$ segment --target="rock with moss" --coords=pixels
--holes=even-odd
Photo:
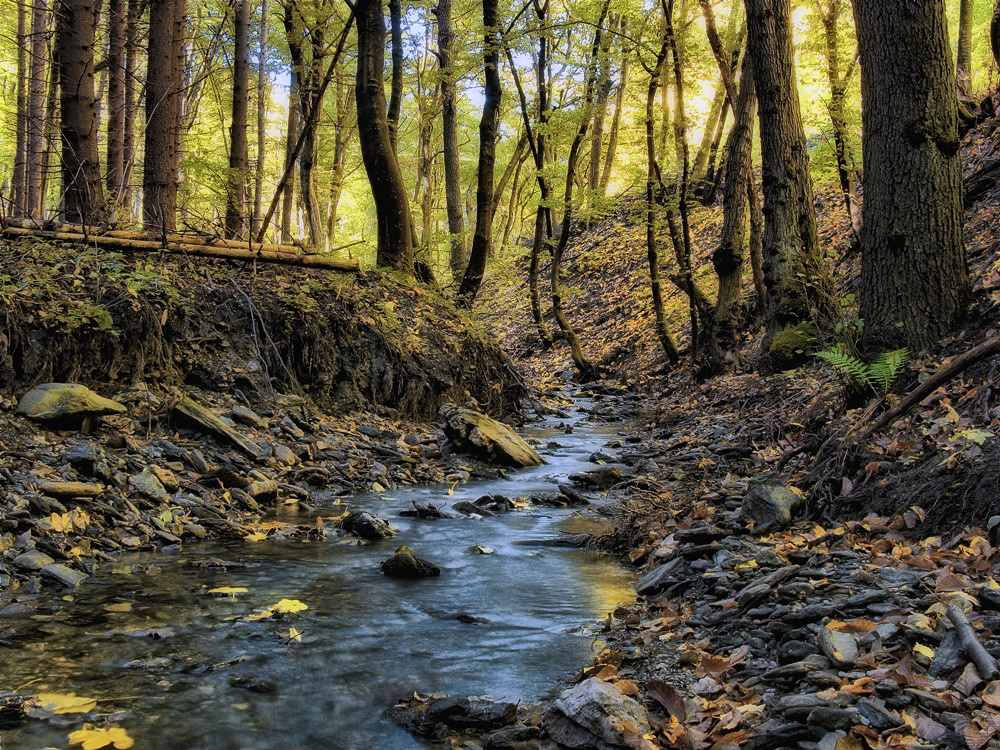
[[[772,339],[767,355],[767,362],[770,368],[777,371],[790,368],[801,364],[806,359],[806,350],[817,337],[819,332],[813,323],[806,321],[778,332]]]
[[[439,576],[441,571],[439,567],[415,555],[412,549],[406,546],[401,546],[395,552],[394,556],[382,562],[380,567],[386,576],[404,579],[415,579]]]
[[[440,409],[445,421],[443,430],[459,451],[467,452],[483,460],[498,464],[517,467],[529,467],[541,465],[544,461],[533,448],[529,445],[510,427],[476,411],[451,404],[447,404]]]
[[[125,413],[127,408],[122,404],[103,397],[81,384],[61,383],[46,383],[34,387],[21,398],[17,408],[20,413],[30,418],[41,421],[58,421]]]

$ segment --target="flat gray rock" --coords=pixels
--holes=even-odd
[[[20,399],[17,409],[20,413],[30,418],[43,421],[112,414],[121,414],[126,412],[126,407],[122,404],[99,395],[85,386],[79,384],[59,383],[47,383],[34,387]]]
[[[542,728],[560,747],[575,750],[606,750],[634,747],[635,741],[651,731],[648,713],[641,704],[620,692],[615,686],[596,677],[592,677],[563,692],[542,718]]]
[[[12,562],[15,567],[21,570],[36,572],[41,570],[46,566],[54,563],[54,559],[48,555],[36,549],[32,549],[25,552],[16,557]]]
[[[50,564],[42,568],[40,572],[42,576],[58,582],[67,587],[74,587],[87,578],[87,575],[61,564]]]

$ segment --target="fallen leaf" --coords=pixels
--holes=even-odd
[[[83,750],[99,750],[112,747],[118,750],[126,750],[134,746],[134,740],[127,734],[126,730],[120,727],[97,728],[91,724],[85,724],[83,728],[72,732],[69,736],[69,743],[82,745]]]
[[[33,705],[27,711],[28,715],[34,716],[33,711],[37,711],[39,715],[86,713],[96,708],[97,704],[96,699],[78,696],[73,693],[64,694],[60,693],[40,693],[34,697]]]

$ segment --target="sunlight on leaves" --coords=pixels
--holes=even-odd
[[[78,696],[73,693],[40,693],[34,697],[34,703],[28,711],[28,715],[37,717],[55,714],[62,714],[85,713],[95,709],[97,705],[96,699]]]
[[[85,724],[82,729],[72,732],[69,736],[70,743],[74,745],[82,745],[83,750],[102,750],[106,748],[114,748],[118,750],[126,750],[134,746],[134,741],[122,727],[97,728],[91,724]]]

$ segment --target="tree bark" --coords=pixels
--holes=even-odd
[[[125,178],[125,125],[126,75],[127,0],[110,0],[108,11],[108,32],[109,36],[108,55],[108,87],[107,152],[106,183],[109,200],[116,215],[120,207]]]
[[[255,172],[251,235],[256,237],[260,224],[262,206],[266,153],[266,125],[268,82],[266,65],[269,33],[269,0],[261,0],[257,80],[257,154]]]
[[[599,190],[600,196],[606,196],[610,181],[616,155],[621,120],[624,103],[624,97],[628,76],[628,50],[623,44],[623,49],[619,80],[616,93],[616,104],[609,135],[609,140],[605,156]],[[625,23],[623,19],[622,24],[622,31],[625,32]]]
[[[482,282],[490,250],[494,204],[493,197],[496,141],[498,130],[502,91],[499,70],[499,33],[497,13],[497,0],[483,0],[485,99],[479,129],[480,145],[477,175],[477,207],[476,222],[469,262],[462,279],[459,296],[465,306],[471,309]]]
[[[32,20],[31,59],[29,67],[29,85],[27,105],[26,160],[26,190],[25,207],[26,215],[32,218],[41,218],[44,199],[42,192],[43,176],[43,156],[46,148],[45,129],[48,118],[55,114],[46,111],[46,88],[49,73],[48,54],[49,10],[46,0],[34,0]]]
[[[1000,68],[1000,0],[995,0],[991,17],[990,36],[991,49],[996,65]]]
[[[386,32],[380,0],[356,0],[355,7],[358,29],[358,58],[356,80],[356,93],[361,151],[376,207],[378,233],[377,262],[379,266],[393,268],[406,275],[413,275],[412,221],[405,186],[390,136],[386,113],[384,82],[384,52]]]
[[[227,179],[227,200],[225,222],[225,235],[229,238],[243,238],[246,232],[246,213],[247,137],[249,94],[249,74],[250,60],[249,39],[250,17],[250,0],[234,0],[234,45],[229,167]]]
[[[143,222],[148,231],[169,232],[176,230],[179,155],[178,151],[180,119],[182,115],[183,53],[186,19],[186,0],[150,0],[150,26],[146,92],[146,120],[143,179]]]
[[[915,351],[928,347],[948,332],[964,313],[970,293],[963,232],[962,180],[955,77],[943,3],[907,3],[904,12],[886,0],[855,0],[855,11],[862,75],[865,194],[862,240],[861,314],[865,322],[865,346],[874,352],[904,344]]]
[[[96,25],[93,0],[60,0],[57,12],[57,41],[60,63],[60,98],[62,150],[62,187],[64,194],[64,213],[67,221],[90,225],[102,222],[104,217],[104,198],[99,159],[94,81],[94,48]]]
[[[669,43],[665,33],[647,87],[645,125],[645,136],[647,156],[646,197],[646,242],[656,334],[665,353],[671,364],[676,364],[680,358],[679,350],[667,327],[664,307],[658,245],[658,215],[662,209],[659,203],[665,189],[656,157],[655,122],[655,96],[660,87],[660,80],[669,49]]]
[[[758,95],[763,166],[764,213],[763,268],[767,292],[767,347],[775,334],[785,328],[813,318],[817,314],[832,320],[835,314],[831,280],[820,250],[809,167],[794,70],[790,0],[746,0],[748,23],[748,50],[754,62],[754,76]]]
[[[19,0],[17,8],[17,78],[16,83],[17,97],[15,147],[11,198],[17,215],[29,215],[27,211],[27,178],[26,149],[28,126],[27,110],[28,94],[28,56],[29,52],[28,27],[28,3],[24,0]]]
[[[957,89],[959,97],[963,99],[969,99],[972,95],[972,36],[974,5],[974,0],[960,0],[960,15],[957,45]]]
[[[753,144],[754,119],[756,111],[756,93],[752,63],[747,55],[743,61],[733,126],[727,148],[726,180],[723,202],[723,224],[719,245],[712,255],[712,263],[719,281],[718,292],[707,349],[708,368],[713,374],[725,371],[734,363],[739,331],[738,326],[742,283],[742,270],[745,262],[744,237],[749,194],[752,187],[751,159]]]
[[[125,84],[123,124],[123,158],[122,193],[120,200],[124,216],[133,217],[133,190],[132,177],[136,158],[135,145],[136,116],[138,103],[136,93],[136,63],[138,48],[138,27],[141,10],[139,0],[127,0],[126,21]]]
[[[296,158],[295,145],[299,136],[299,99],[293,76],[289,94],[285,155],[285,165],[286,171],[293,167]],[[292,224],[291,219],[294,203],[294,180],[289,179],[284,185],[282,197],[281,240],[286,243],[292,241]]]
[[[403,89],[403,55],[401,19],[402,13],[400,0],[389,0],[391,35],[391,80],[390,97],[386,117],[389,130],[390,143],[394,152],[398,154],[398,129]]]
[[[839,13],[842,0],[819,0],[817,7],[824,30],[826,66],[831,93],[829,111],[833,132],[838,174],[847,211],[855,237],[860,238],[861,215],[857,187],[857,177],[854,165],[854,159],[850,146],[845,111],[845,103],[849,81],[852,75],[853,63],[843,75],[840,72]]]
[[[445,198],[450,240],[449,264],[456,279],[466,265],[464,217],[462,207],[455,78],[456,74],[452,62],[452,51],[455,35],[452,26],[452,0],[439,0],[435,13],[438,24],[438,51],[441,73],[443,140],[443,150],[445,181]]]

